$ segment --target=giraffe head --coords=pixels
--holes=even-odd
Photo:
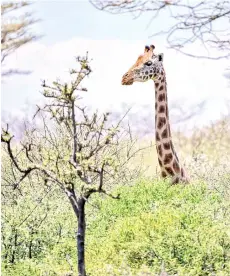
[[[123,75],[122,80],[122,85],[131,85],[135,82],[143,82],[147,81],[151,79],[155,81],[159,79],[161,75],[164,71],[163,66],[163,53],[156,55],[155,55],[153,51],[156,47],[153,45],[149,46],[145,46],[144,53],[143,55],[140,55],[134,65]]]

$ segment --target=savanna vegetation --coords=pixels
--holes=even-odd
[[[88,55],[76,58],[76,67],[70,71],[69,81],[57,80],[43,80],[42,85],[44,104],[38,107],[34,117],[21,128],[20,138],[12,132],[13,125],[3,125],[1,137],[2,145],[2,181],[1,198],[2,202],[1,223],[2,275],[13,276],[37,276],[108,275],[115,276],[170,275],[187,276],[205,275],[230,276],[230,117],[226,116],[210,125],[201,129],[194,129],[190,135],[174,132],[173,136],[178,154],[185,164],[191,178],[191,183],[187,185],[181,184],[172,186],[169,179],[161,180],[159,170],[154,142],[152,138],[136,138],[126,119],[126,112],[117,120],[112,119],[109,113],[101,114],[82,105],[81,99],[87,91],[84,81],[92,72]],[[21,24],[3,28],[2,53],[2,63],[13,50],[35,39],[34,35],[22,36],[27,33],[26,28],[35,22],[32,19]],[[6,4],[1,13],[24,7],[25,3],[21,5]],[[9,75],[22,72],[13,68],[2,75]],[[165,2],[164,8],[170,5],[169,1],[158,1]],[[133,1],[123,1],[125,6]],[[16,33],[16,40],[9,36]],[[223,7],[217,5],[218,11]],[[228,9],[224,14],[229,15]]]
[[[230,238],[229,234],[230,208],[229,194],[230,176],[229,120],[223,120],[189,138],[184,138],[184,146],[180,146],[186,155],[193,152],[193,156],[187,166],[193,178],[192,184],[185,186],[181,185],[171,186],[169,181],[161,181],[154,172],[157,159],[153,148],[144,150],[138,158],[132,160],[129,166],[137,166],[138,162],[142,162],[142,173],[126,183],[121,179],[111,188],[113,196],[120,195],[120,199],[114,199],[102,194],[95,194],[88,202],[86,209],[87,224],[86,245],[86,260],[88,275],[159,275],[163,272],[173,275],[230,275]],[[3,275],[76,275],[77,252],[75,234],[77,223],[70,205],[65,196],[57,186],[47,184],[43,185],[42,180],[34,176],[20,184],[16,190],[13,186],[14,181],[9,183],[3,180],[2,195],[2,262]],[[12,175],[12,165],[8,159],[3,162],[3,176]],[[178,141],[182,141],[180,134],[174,136]]]
[[[230,172],[230,121],[228,116],[206,128],[194,130],[193,135],[185,136],[181,133],[174,133],[174,139],[180,155],[184,161],[192,179],[191,184],[171,186],[169,178],[164,181],[159,178],[157,159],[154,143],[151,139],[135,139],[129,126],[125,127],[122,117],[117,124],[109,120],[109,114],[98,114],[81,107],[81,100],[79,95],[88,90],[80,83],[91,73],[88,56],[77,59],[76,69],[70,71],[71,80],[65,84],[61,80],[51,83],[42,82],[45,105],[37,109],[33,125],[27,123],[21,140],[14,139],[9,126],[3,129],[2,134],[2,268],[3,275],[75,275],[80,271],[84,276],[86,263],[87,275],[164,275],[230,275],[230,202],[229,198]]]

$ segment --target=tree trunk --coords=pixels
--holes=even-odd
[[[78,230],[76,234],[77,245],[78,259],[78,270],[79,276],[86,276],[85,265],[85,230],[86,226],[85,219],[85,199],[81,198],[78,201]]]
[[[75,214],[77,218],[78,226],[78,228],[76,234],[77,251],[78,265],[78,275],[81,276],[86,276],[85,265],[85,230],[86,226],[85,217],[85,198],[81,197],[77,200],[74,190],[74,189],[67,188],[69,189],[66,189],[66,193],[68,197],[73,208]]]

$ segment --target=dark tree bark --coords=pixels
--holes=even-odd
[[[78,208],[79,212],[78,217],[78,230],[76,234],[77,245],[78,259],[78,268],[79,276],[86,276],[85,265],[85,231],[86,227],[85,216],[85,200],[84,198],[80,198],[78,201]]]
[[[76,195],[73,189],[69,188],[67,190],[66,188],[66,193],[69,199],[77,219],[78,227],[76,234],[77,253],[78,263],[78,275],[81,276],[86,276],[85,263],[85,232],[86,228],[85,213],[85,208],[86,198],[90,196],[90,194],[83,196],[81,196],[77,199]]]

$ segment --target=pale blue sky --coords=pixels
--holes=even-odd
[[[13,76],[4,80],[2,87],[2,109],[17,114],[22,109],[26,101],[32,106],[37,103],[40,96],[40,79],[45,78],[51,81],[59,76],[64,77],[68,70],[73,64],[73,57],[79,54],[84,54],[88,49],[93,61],[93,73],[87,84],[89,91],[85,97],[91,104],[97,106],[118,108],[122,102],[141,108],[142,104],[149,105],[149,112],[152,116],[154,96],[153,84],[149,82],[144,84],[135,84],[130,87],[124,87],[120,85],[122,74],[134,63],[136,58],[143,50],[145,44],[155,43],[157,52],[165,52],[165,64],[168,80],[169,99],[170,105],[174,102],[187,106],[191,103],[197,103],[204,99],[210,99],[202,118],[205,122],[216,119],[227,112],[224,103],[229,94],[226,80],[222,75],[227,64],[226,60],[213,62],[188,58],[167,48],[164,37],[149,38],[151,34],[161,30],[170,23],[165,15],[153,21],[149,28],[146,28],[151,18],[151,13],[143,14],[140,18],[133,20],[131,14],[113,15],[96,9],[86,0],[84,1],[37,1],[31,7],[36,17],[42,20],[33,27],[38,33],[45,34],[42,39],[23,48],[10,57],[7,62],[7,66],[17,66],[24,69],[30,69],[34,72],[27,76]],[[196,45],[191,45],[191,49],[195,51],[203,51]],[[25,112],[29,109],[27,105]],[[199,122],[203,121],[199,118]]]
[[[84,1],[40,1],[34,4],[34,8],[38,17],[44,19],[40,24],[41,29],[46,35],[43,39],[44,43],[52,44],[52,43],[71,39],[76,36],[80,37],[84,37],[92,39],[124,39],[128,40],[133,39],[146,39],[150,33],[150,31],[145,29],[151,17],[150,14],[141,17],[136,20],[132,20],[132,16],[130,14],[112,15],[106,12],[103,12],[96,9],[86,0]]]

